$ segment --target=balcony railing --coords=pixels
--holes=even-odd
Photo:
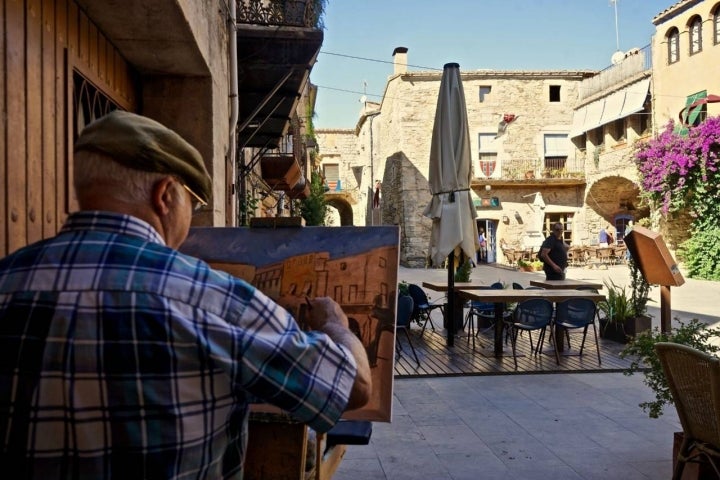
[[[634,77],[641,73],[652,69],[652,58],[650,44],[645,47],[628,51],[622,61],[617,64],[609,66],[601,71],[596,75],[582,81],[581,87],[579,91],[579,101],[597,94]]]
[[[237,0],[237,22],[241,24],[248,24],[272,26],[288,26],[323,29],[322,18],[326,0]]]
[[[578,157],[573,160],[561,158],[551,158],[540,161],[512,162],[502,167],[502,180],[525,180],[548,179],[556,178],[563,179],[585,179],[584,157]]]

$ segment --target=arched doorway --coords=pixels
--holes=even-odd
[[[350,205],[346,200],[339,198],[328,198],[326,197],[328,206],[335,208],[338,212],[340,219],[340,226],[353,226],[353,213],[352,209]]]

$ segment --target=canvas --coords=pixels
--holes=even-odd
[[[361,409],[346,412],[342,417],[346,419],[390,422],[391,416],[392,392],[395,350],[395,332],[399,253],[399,228],[395,226],[372,227],[312,227],[280,228],[194,227],[180,250],[206,261],[214,268],[225,271],[254,285],[289,311],[302,327],[307,314],[306,297],[328,296],[336,300],[349,318],[350,328],[361,340],[366,349],[372,370],[373,394],[368,404]]]

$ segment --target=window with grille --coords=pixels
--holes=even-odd
[[[720,44],[720,6],[715,9],[712,15],[713,25],[713,40],[715,45]]]
[[[691,21],[689,26],[690,34],[690,38],[689,51],[690,55],[698,53],[702,50],[702,21],[699,16],[695,16]]]
[[[677,28],[673,28],[668,31],[667,37],[668,53],[668,64],[676,63],[679,59],[679,32]]]
[[[544,168],[552,170],[564,170],[567,159],[569,146],[568,134],[544,134]]]
[[[119,105],[111,99],[78,72],[74,70],[73,75],[73,116],[74,120],[73,125],[74,129],[73,142],[75,141],[84,127],[88,124],[114,110],[120,109]]]

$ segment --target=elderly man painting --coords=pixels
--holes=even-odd
[[[252,286],[175,250],[187,236],[194,209],[206,205],[211,195],[211,181],[199,152],[175,133],[155,121],[126,112],[113,112],[85,128],[75,146],[75,186],[81,211],[72,214],[57,236],[28,246],[0,260],[0,433],[3,437],[0,463],[17,478],[241,478],[246,442],[248,403],[257,399],[274,404],[321,432],[329,429],[345,410],[363,406],[369,398],[371,383],[367,357],[360,341],[347,329],[347,318],[337,304],[326,297],[313,300],[310,322],[315,331],[303,332],[288,313]]]

